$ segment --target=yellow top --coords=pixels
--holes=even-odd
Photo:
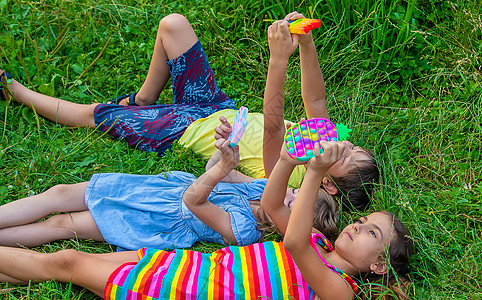
[[[239,165],[241,170],[248,175],[255,178],[264,178],[265,174],[263,164],[263,132],[264,122],[263,115],[259,113],[248,113],[247,119],[248,123],[244,134],[239,143],[240,153],[240,161]],[[232,124],[238,110],[226,109],[217,112],[205,118],[198,119],[189,126],[178,142],[186,147],[190,147],[197,153],[201,154],[204,158],[209,159],[216,149],[214,146],[214,127],[220,124],[219,116],[223,116]],[[290,177],[289,186],[296,188],[300,187],[305,171],[304,166],[297,166]]]

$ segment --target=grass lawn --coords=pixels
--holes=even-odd
[[[368,212],[384,209],[394,212],[409,226],[416,248],[410,267],[412,283],[410,294],[414,299],[482,299],[482,230],[481,97],[482,29],[481,4],[474,0],[385,1],[381,0],[336,1],[241,1],[180,0],[176,1],[89,0],[51,1],[0,0],[0,68],[8,70],[16,79],[38,92],[80,103],[103,102],[123,93],[132,92],[140,88],[149,67],[158,23],[163,16],[175,12],[183,14],[191,21],[206,51],[220,86],[239,106],[244,105],[254,112],[262,112],[262,100],[269,55],[266,30],[270,23],[262,20],[282,18],[288,12],[296,10],[310,17],[321,19],[321,27],[313,31],[327,90],[327,105],[333,121],[346,123],[353,129],[351,142],[374,150],[383,169],[384,180],[376,192]],[[199,176],[203,172],[206,161],[191,151],[177,145],[163,158],[134,149],[99,132],[56,125],[22,105],[0,101],[0,204],[42,192],[55,184],[87,181],[93,173],[112,172],[151,174],[173,170],[187,171]],[[23,286],[0,284],[0,299],[96,299],[89,291],[74,286],[53,282]],[[299,57],[297,51],[292,57],[286,79],[286,119],[297,120],[304,116],[300,88]],[[69,240],[47,244],[35,250],[51,253],[66,248],[98,253],[114,250],[108,245],[91,241]],[[340,229],[362,214],[344,211],[339,219]],[[211,251],[220,245],[204,243],[193,246],[196,250]],[[169,103],[173,93],[166,88],[159,103]]]

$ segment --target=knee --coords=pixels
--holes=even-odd
[[[191,24],[189,22],[187,18],[180,14],[174,13],[169,15],[168,15],[161,19],[159,26],[159,32],[165,32],[170,33],[174,32],[183,31],[187,29],[187,28],[191,28]]]
[[[87,105],[85,109],[79,112],[83,114],[83,115],[80,122],[84,122],[83,124],[79,124],[80,126],[84,126],[88,127],[93,128],[95,127],[95,123],[94,112],[95,108],[100,104],[98,103],[92,103],[94,104]]]
[[[45,266],[51,270],[49,272],[51,276],[47,276],[60,281],[70,281],[78,263],[79,263],[81,255],[78,251],[71,249],[66,249],[55,253],[51,253],[47,254],[47,259],[44,260]]]
[[[68,184],[59,184],[50,188],[47,192],[57,197],[62,198],[70,194],[72,185]]]
[[[50,217],[42,223],[42,225],[50,229],[61,230],[68,230],[68,231],[73,233],[73,232],[72,228],[76,228],[73,225],[73,220],[70,215],[71,214],[59,214]]]

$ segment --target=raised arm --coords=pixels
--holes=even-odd
[[[329,115],[327,109],[325,99],[325,85],[312,35],[311,31],[308,33],[303,35],[299,35],[300,64],[301,68],[301,86],[302,96],[305,108],[306,114],[308,118],[325,118],[329,119]],[[303,15],[297,12],[292,12],[285,17],[285,20],[293,20],[304,17]]]
[[[229,141],[225,139],[220,139],[215,141],[215,145],[221,152],[221,159],[202,175],[192,183],[183,195],[183,201],[191,212],[200,220],[205,224],[222,235],[224,240],[228,244],[237,244],[234,234],[231,227],[230,215],[219,207],[208,201],[208,198],[213,189],[224,177],[228,175],[239,162],[239,145],[233,148],[229,147]]]
[[[268,29],[268,38],[270,54],[263,106],[264,121],[263,144],[263,160],[266,177],[269,177],[278,159],[285,131],[284,122],[284,97],[285,77],[289,58],[296,49],[298,45],[298,40],[297,35],[289,34],[288,23],[285,19],[273,23]]]
[[[326,170],[337,161],[341,158],[344,150],[344,144],[335,142],[322,143],[324,153],[320,155],[320,149],[318,143],[315,147],[315,154],[317,155],[308,162],[306,173],[291,214],[283,241],[285,248],[287,249],[299,268],[304,278],[320,299],[340,299],[349,298],[353,296],[351,291],[344,282],[337,280],[331,280],[335,274],[324,265],[314,248],[310,244],[310,236],[312,231],[314,210],[318,192],[322,179],[326,174]]]
[[[289,178],[295,166],[295,165],[303,163],[301,162],[295,161],[288,156],[285,147],[282,147],[278,160],[269,178],[261,199],[261,206],[271,219],[282,234],[285,234],[291,212],[289,207],[284,204]]]

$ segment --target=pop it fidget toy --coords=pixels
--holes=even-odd
[[[229,141],[231,141],[230,146],[231,147],[235,147],[240,140],[242,136],[243,135],[247,125],[247,116],[248,110],[245,106],[241,106],[238,111],[235,117],[234,121],[232,125],[232,131],[229,136]]]
[[[347,128],[344,124],[335,124],[328,119],[320,118],[315,118],[302,121],[289,128],[285,134],[285,142],[287,151],[290,156],[300,161],[307,161],[314,156],[314,146],[316,142],[329,141],[340,141],[345,140],[349,137],[349,133],[353,130]],[[320,150],[322,152],[321,147]]]
[[[303,34],[305,34],[315,28],[319,28],[321,26],[321,22],[319,19],[315,19],[301,18],[302,19],[290,20],[289,23],[289,29],[290,33]]]

